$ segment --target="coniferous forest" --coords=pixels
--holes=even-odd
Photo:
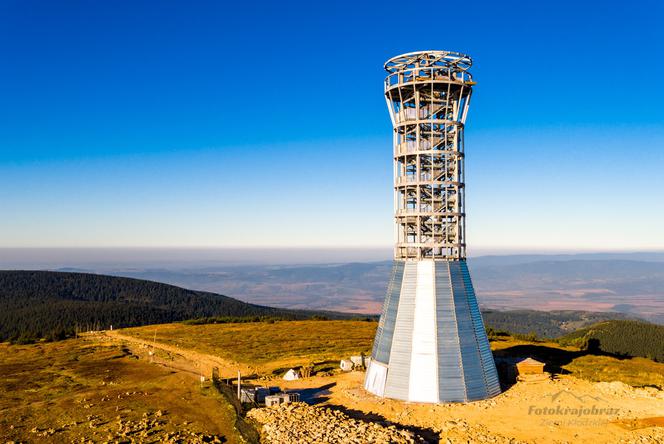
[[[592,352],[600,352],[629,357],[644,357],[660,362],[664,362],[664,326],[631,320],[611,320],[578,330],[559,339],[558,342],[562,345],[574,345],[588,350]]]
[[[160,323],[166,323],[203,317],[250,318],[266,317],[292,319],[305,319],[322,313],[280,309],[250,304],[228,297],[212,293],[188,290],[174,286],[150,281],[91,274],[41,271],[0,271],[0,341],[7,341],[27,343],[43,338],[55,340],[74,335],[78,331],[115,328]],[[323,314],[334,317],[334,313]]]

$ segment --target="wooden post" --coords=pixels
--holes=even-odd
[[[241,400],[241,374],[239,369],[238,372],[238,387],[237,392],[238,400]]]

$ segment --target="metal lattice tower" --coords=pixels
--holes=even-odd
[[[449,51],[421,51],[394,57],[386,63],[385,95],[393,126],[395,218],[396,241],[392,273],[374,343],[372,357],[365,378],[365,388],[376,395],[408,401],[435,403],[484,399],[500,393],[497,372],[466,263],[464,181],[464,127],[474,83],[468,71],[472,63],[469,56]]]
[[[467,55],[443,51],[426,51],[407,54],[390,59],[384,66],[389,74],[385,80],[385,95],[393,125],[395,208],[397,238],[394,256],[398,259],[465,259],[464,164],[464,126],[474,83],[468,70],[472,62]]]

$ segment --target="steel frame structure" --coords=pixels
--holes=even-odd
[[[490,346],[466,261],[464,187],[464,127],[474,83],[468,70],[472,62],[467,55],[445,51],[421,51],[394,57],[386,63],[385,95],[393,126],[394,191],[395,205],[395,251],[392,271],[364,382],[365,389],[378,396],[413,402],[468,402],[498,395],[501,389]]]
[[[464,171],[464,127],[472,93],[472,76],[468,71],[472,64],[470,56],[450,51],[419,51],[398,56],[386,61],[385,96],[393,126],[395,231],[395,259],[436,259],[459,260],[466,258]]]

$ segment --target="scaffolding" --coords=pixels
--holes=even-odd
[[[464,127],[474,83],[468,70],[473,62],[469,56],[455,52],[441,51],[420,51],[397,56],[386,62],[385,96],[393,126],[395,223],[395,260],[415,259],[462,260],[466,258],[464,171]]]

